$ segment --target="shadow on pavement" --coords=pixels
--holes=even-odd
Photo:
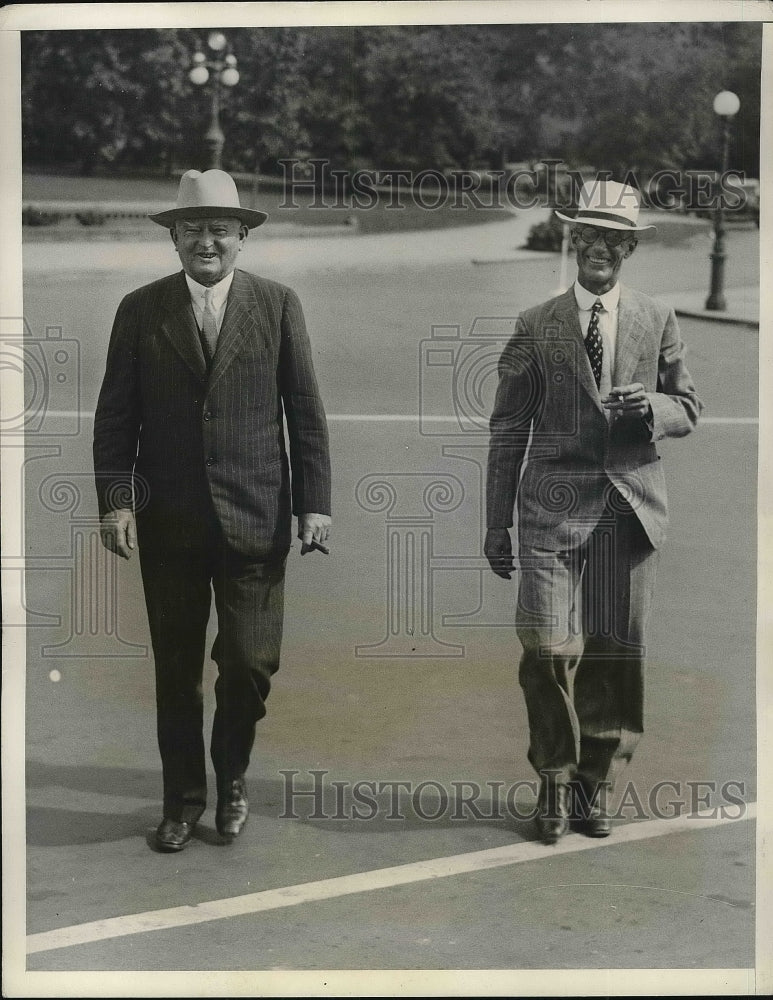
[[[76,791],[134,798],[146,798],[152,801],[159,799],[161,786],[160,771],[132,768],[91,766],[85,765],[50,763],[37,760],[28,760],[26,764],[26,777],[27,789],[59,786]]]
[[[27,841],[30,846],[41,847],[58,847],[90,843],[95,844],[122,840],[137,835],[140,829],[157,819],[158,809],[152,806],[130,813],[111,813],[72,811],[66,808],[42,807],[32,807],[27,809]]]
[[[130,768],[66,765],[29,761],[27,765],[27,841],[30,846],[58,846],[116,841],[137,835],[143,826],[149,843],[161,815],[160,772]],[[379,796],[367,815],[363,815],[362,802],[336,799],[333,788],[324,786],[321,800],[311,800],[310,793],[296,790],[299,801],[287,800],[285,784],[281,781],[247,777],[251,815],[305,825],[327,833],[349,834],[400,833],[422,830],[498,829],[523,840],[534,839],[533,825],[529,819],[534,803],[528,795],[506,805],[489,799],[476,801],[476,816],[458,802],[423,799],[417,804],[413,795]],[[224,842],[207,820],[198,823],[194,837],[216,847]],[[215,808],[214,783],[210,775],[209,806]],[[100,796],[111,800],[100,810]],[[148,799],[147,805],[137,805],[137,799]]]

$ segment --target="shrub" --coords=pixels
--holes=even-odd
[[[552,212],[550,218],[546,221],[536,224],[530,229],[525,247],[531,250],[557,252],[561,250],[564,225]]]
[[[102,225],[105,223],[105,217],[104,213],[97,211],[89,210],[76,213],[76,217],[80,224],[85,226]]]
[[[61,213],[43,211],[34,207],[29,206],[22,209],[22,221],[23,225],[36,227],[39,226],[50,226],[58,224],[62,217]]]

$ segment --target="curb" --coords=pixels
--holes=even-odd
[[[755,329],[759,328],[759,320],[752,319],[748,317],[723,312],[692,309],[688,307],[674,306],[674,310],[677,316],[708,320],[712,322],[719,322],[728,324],[744,326]]]
[[[660,299],[673,307],[678,316],[704,320],[714,323],[721,323],[744,326],[752,328],[759,328],[759,286],[736,287],[725,289],[728,302],[728,309],[724,311],[708,310],[704,304],[707,292],[693,292],[659,295]]]
[[[539,257],[546,257],[545,252],[541,251],[523,250],[505,256],[479,257],[475,257],[471,258],[471,263],[475,265],[508,264],[526,260],[532,260]]]
[[[75,216],[79,213],[105,216],[107,218],[139,218],[165,210],[169,207],[169,202],[96,201],[89,202],[68,200],[35,200],[22,201],[22,213],[31,211],[46,214],[57,214],[61,216]]]

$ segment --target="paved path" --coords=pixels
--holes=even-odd
[[[392,969],[391,990],[413,992],[419,970],[460,969],[442,992],[558,992],[523,970],[572,969],[569,992],[621,992],[633,968],[667,970],[654,980],[636,972],[642,987],[668,993],[682,967],[696,992],[749,991],[754,952],[756,381],[757,349],[755,331],[686,317],[682,324],[693,374],[707,405],[705,425],[695,434],[662,447],[670,486],[672,528],[663,554],[650,638],[647,733],[627,777],[643,801],[622,812],[609,841],[593,842],[574,832],[554,851],[537,845],[527,814],[533,803],[532,773],[525,756],[526,719],[515,673],[518,651],[512,628],[513,588],[480,569],[481,477],[486,435],[453,434],[451,386],[438,386],[431,412],[448,418],[439,433],[419,421],[425,376],[422,347],[435,324],[458,324],[463,339],[477,317],[506,317],[549,294],[558,277],[555,256],[476,268],[472,255],[517,243],[516,220],[458,233],[251,243],[243,263],[294,281],[310,320],[319,377],[330,412],[336,486],[334,547],[328,559],[289,557],[285,652],[248,779],[253,811],[242,838],[229,848],[220,844],[209,809],[190,848],[177,857],[148,849],[160,806],[152,673],[137,561],[116,566],[89,549],[91,420],[114,306],[128,289],[174,267],[174,255],[161,244],[27,247],[26,313],[34,332],[57,323],[80,347],[79,406],[61,397],[50,429],[74,433],[29,440],[26,465],[28,608],[59,620],[30,629],[27,671],[27,869],[7,876],[26,897],[29,975],[50,976],[55,995],[82,995],[82,972],[111,974],[112,985],[143,996],[142,974],[174,972],[174,995],[194,995],[213,984],[226,995],[253,995],[283,988],[314,994],[346,989],[335,970]],[[462,485],[458,509],[431,514],[433,635],[462,655],[389,658],[366,653],[387,634],[386,514],[361,502],[368,475],[417,490],[444,474]],[[647,291],[701,286],[707,272],[703,244],[642,247],[629,280]],[[99,580],[116,569],[115,631],[88,628],[90,608],[101,614]],[[355,783],[386,783],[370,819],[356,818]],[[730,265],[748,271],[754,250],[740,238]],[[213,664],[206,662],[206,722],[211,724]],[[361,996],[378,991],[377,976],[348,988]],[[494,809],[512,787],[516,815]],[[458,803],[478,786],[478,813]],[[11,791],[20,787],[21,766],[5,777]],[[320,772],[321,816],[315,812],[314,789]],[[451,804],[433,817],[445,791]],[[485,409],[493,386],[480,387]]]
[[[245,265],[259,257],[265,265],[285,271],[329,270],[335,268],[348,268],[381,270],[392,263],[423,268],[454,261],[468,261],[474,257],[501,255],[522,245],[535,221],[545,216],[545,210],[535,209],[519,213],[511,218],[485,224],[440,230],[364,235],[342,231],[333,236],[316,236],[308,229],[302,237],[286,235],[286,227],[266,227],[266,231],[256,230],[248,239],[244,252]],[[156,272],[170,266],[170,245],[151,230],[147,242],[74,241],[70,243],[29,242],[24,247],[24,268],[29,275],[74,270],[100,270],[145,269]]]

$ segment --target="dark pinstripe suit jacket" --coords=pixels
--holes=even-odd
[[[185,547],[212,528],[213,511],[231,548],[252,558],[275,558],[285,555],[291,542],[291,513],[330,513],[330,469],[326,420],[313,368],[311,349],[299,300],[290,288],[236,269],[211,368],[207,369],[183,271],[134,290],[120,302],[111,334],[105,375],[95,416],[94,461],[100,516],[110,509],[131,506],[132,489],[140,540]],[[291,463],[286,453],[283,414],[286,420]]]
[[[621,285],[613,386],[641,382],[650,396],[653,414],[651,429],[644,420],[607,420],[585,348],[573,289],[520,315],[514,333],[499,361],[499,385],[492,415],[486,498],[488,528],[511,527],[517,494],[520,543],[556,551],[574,548],[585,540],[598,522],[613,484],[633,506],[654,548],[664,540],[667,523],[666,484],[655,441],[687,435],[696,425],[702,406],[684,362],[685,351],[673,309],[645,295]]]

